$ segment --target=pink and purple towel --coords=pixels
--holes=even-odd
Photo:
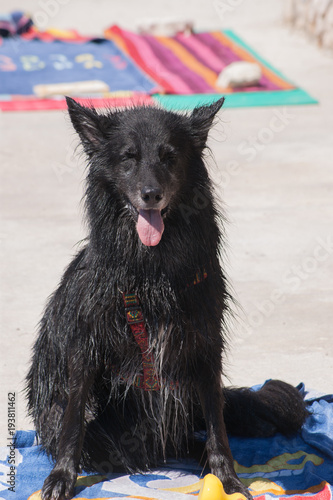
[[[215,31],[188,35],[181,33],[171,37],[140,35],[124,30],[117,26],[113,26],[105,31],[105,36],[115,42],[147,74],[158,84],[161,93],[176,94],[196,94],[219,93],[227,94],[235,92],[241,92],[288,90],[295,89],[295,86],[262,63],[247,50],[236,42],[235,38],[228,32]],[[258,85],[240,90],[217,87],[217,79],[221,71],[229,64],[237,61],[255,62],[261,66],[262,76]]]

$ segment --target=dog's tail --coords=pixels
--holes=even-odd
[[[301,428],[305,420],[309,413],[305,402],[298,389],[284,382],[277,380],[270,380],[263,385],[258,391],[246,388],[232,389],[224,389],[225,403],[224,414],[224,418],[227,430],[230,434],[247,437],[266,437],[271,436],[278,432],[288,435],[294,433]]]

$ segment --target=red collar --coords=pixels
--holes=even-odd
[[[123,293],[123,299],[125,307],[125,313],[127,322],[130,327],[135,340],[140,348],[142,357],[143,375],[138,376],[135,382],[135,386],[146,391],[156,391],[160,389],[160,382],[154,366],[154,358],[149,346],[148,334],[138,296],[135,294]],[[197,272],[193,282],[187,285],[187,287],[198,284],[207,278],[207,272],[205,270]]]

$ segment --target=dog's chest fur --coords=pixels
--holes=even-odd
[[[148,297],[143,293],[137,296],[140,301],[140,309],[143,317],[144,333],[148,347],[148,356],[152,363],[156,374],[162,384],[181,382],[186,383],[190,381],[194,366],[197,362],[198,354],[202,355],[207,349],[209,342],[199,325],[195,314],[189,317],[186,311],[187,302],[183,296],[170,293],[170,288],[168,292],[164,294],[164,300]],[[106,319],[105,328],[107,349],[110,357],[106,360],[105,367],[112,368],[113,380],[115,376],[119,382],[132,381],[143,374],[144,363],[142,349],[141,351],[134,332],[126,320],[126,313],[121,292],[119,290],[117,299],[113,301],[113,307],[106,312]],[[113,320],[107,323],[111,315]],[[189,293],[185,289],[184,294]]]

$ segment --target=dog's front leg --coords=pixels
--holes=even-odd
[[[223,416],[224,396],[223,397],[221,374],[212,373],[212,367],[208,367],[200,372],[201,377],[198,383],[198,391],[206,423],[207,435],[206,449],[207,451],[208,461],[212,474],[216,475],[222,482],[226,493],[231,494],[237,492],[244,494],[249,500],[253,499],[246,487],[241,483],[234,470],[232,453],[230,449]]]
[[[74,488],[77,476],[85,431],[84,421],[85,411],[85,406],[89,390],[93,382],[94,378],[92,374],[86,367],[80,371],[77,364],[70,370],[69,385],[69,394],[67,406],[64,415],[60,436],[56,462],[55,466],[45,481],[42,490],[42,500],[64,500],[74,497]]]

